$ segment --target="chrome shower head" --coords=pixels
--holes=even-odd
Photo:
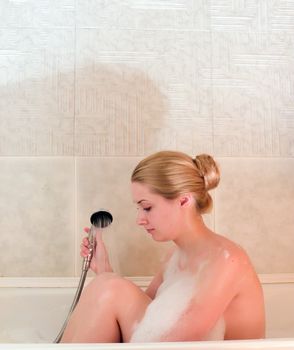
[[[96,238],[97,228],[100,232],[100,229],[106,228],[108,226],[112,223],[113,219],[112,215],[109,212],[102,210],[92,214],[90,218],[91,226],[91,227],[88,233],[89,248],[89,252],[88,256],[84,259],[83,270],[88,270],[96,245]]]
[[[96,212],[91,215],[90,220],[91,224],[97,228],[104,228],[108,226],[112,223],[113,219],[112,215],[108,212],[103,210]]]

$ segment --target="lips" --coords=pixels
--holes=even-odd
[[[155,230],[153,229],[146,229],[146,231],[150,234]]]

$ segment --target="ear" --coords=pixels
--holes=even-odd
[[[192,204],[193,202],[193,196],[190,194],[184,194],[186,195],[182,195],[179,200],[180,200],[180,206],[188,206]]]

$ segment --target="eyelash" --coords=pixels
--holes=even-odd
[[[143,210],[149,212],[151,209],[151,207],[146,207],[148,208],[143,208]]]

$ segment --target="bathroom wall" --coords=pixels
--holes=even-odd
[[[294,273],[294,267],[294,108],[294,2],[287,0],[124,0],[109,1],[97,0],[4,0],[0,7],[0,276],[77,276],[80,272],[79,246],[84,227],[89,225],[89,216],[98,209],[110,209],[115,220],[104,236],[114,267],[120,274],[131,276],[153,274],[163,254],[170,245],[155,243],[135,223],[136,209],[130,196],[129,180],[132,169],[141,158],[157,150],[174,149],[194,155],[207,152],[215,156],[221,167],[222,179],[218,189],[213,192],[215,203],[213,212],[205,217],[207,224],[218,232],[234,240],[246,249],[259,273]]]

